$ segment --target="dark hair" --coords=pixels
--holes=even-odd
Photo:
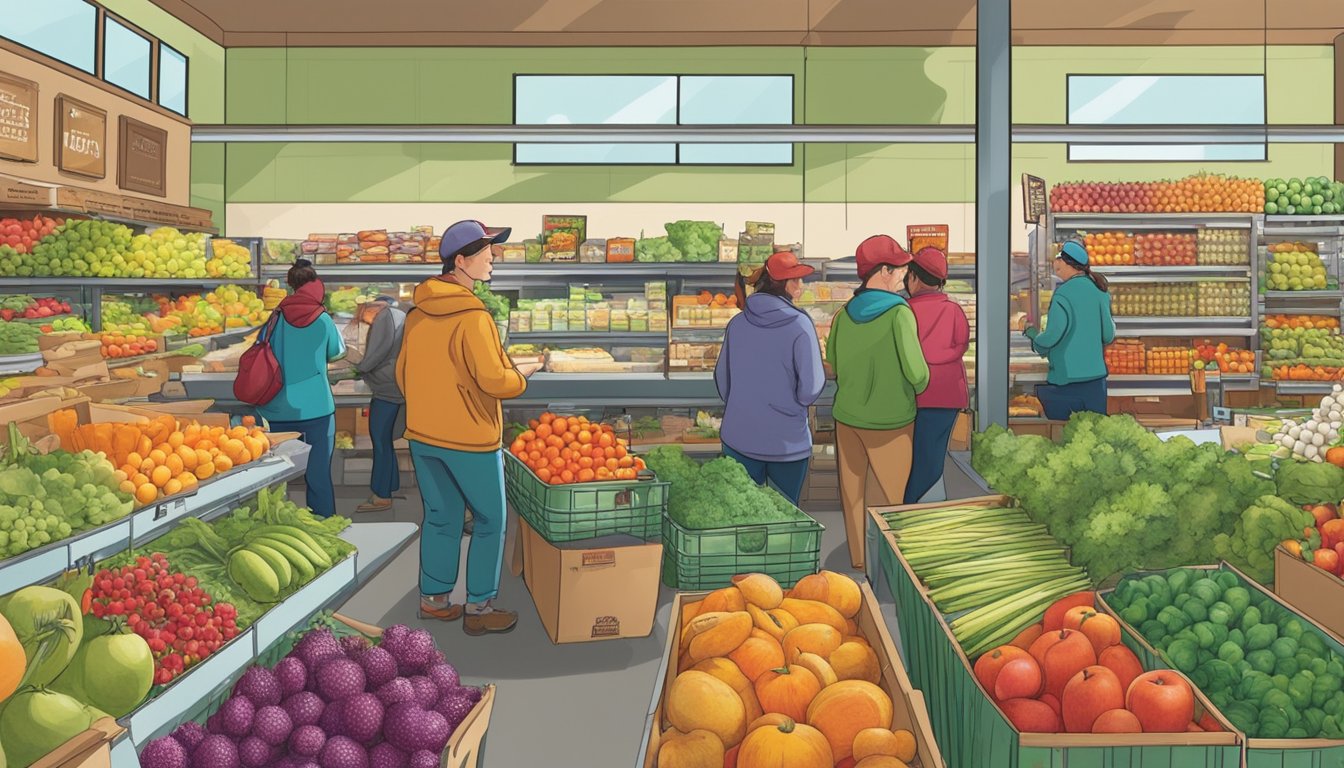
[[[910,276],[917,278],[923,284],[935,289],[942,288],[945,284],[947,280],[936,278],[916,263],[912,262],[908,265],[906,280],[907,288]]]
[[[298,259],[288,271],[286,277],[286,281],[292,290],[296,290],[302,286],[318,279],[318,276],[313,266],[312,262],[306,259]]]
[[[786,286],[787,281],[778,281],[769,275],[768,271],[763,265],[752,284],[754,293],[764,293],[773,295],[792,301]],[[745,309],[747,278],[739,271],[735,281],[734,292],[737,299],[737,306]]]
[[[903,267],[907,267],[911,266],[913,262],[900,266],[888,263],[883,263],[876,266],[865,275],[860,275],[860,281],[865,287],[869,280],[885,269],[893,272]]]
[[[1109,281],[1102,275],[1092,272],[1089,265],[1083,264],[1066,255],[1060,255],[1059,258],[1068,266],[1076,270],[1080,271],[1089,278],[1098,289],[1103,292],[1108,292]]]
[[[442,274],[448,274],[454,272],[456,268],[456,258],[460,256],[469,257],[473,256],[492,244],[492,238],[484,237],[470,242],[455,251],[447,256],[441,259],[443,263]]]

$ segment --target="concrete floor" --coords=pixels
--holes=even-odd
[[[498,692],[482,764],[491,768],[517,768],[542,765],[629,768],[635,764],[643,737],[653,689],[665,646],[668,616],[674,590],[661,588],[655,628],[649,637],[555,646],[548,638],[523,580],[509,573],[510,537],[498,604],[519,612],[518,627],[507,635],[473,638],[464,634],[459,623],[426,623],[417,620],[418,538],[338,610],[352,617],[382,626],[400,623],[428,627],[447,656],[469,684],[497,683]],[[842,516],[838,510],[808,510],[824,526],[822,568],[851,573]],[[418,493],[408,488],[391,512],[358,515],[360,522],[399,521],[420,523],[422,513]],[[963,498],[981,493],[949,460],[945,480],[947,498]],[[337,488],[338,511],[348,516],[367,495],[366,488]],[[890,624],[895,621],[884,586],[874,585]],[[290,489],[302,504],[302,487]]]

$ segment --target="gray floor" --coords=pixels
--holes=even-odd
[[[544,765],[582,765],[594,768],[628,768],[634,766],[643,736],[652,691],[665,644],[668,609],[674,592],[664,587],[660,593],[658,618],[651,637],[554,646],[546,634],[524,583],[504,569],[498,605],[519,611],[518,628],[504,636],[473,638],[462,633],[460,622],[427,624],[416,621],[418,545],[415,541],[338,610],[351,616],[383,627],[400,622],[429,628],[441,648],[469,684],[496,683],[499,689],[482,763],[490,768],[515,768]],[[823,568],[849,573],[850,569],[840,511],[808,511],[825,526],[822,551]],[[360,521],[421,521],[420,497],[411,488],[392,512],[360,515]],[[949,499],[977,495],[980,491],[948,460],[945,489]],[[349,515],[368,492],[358,488],[339,488],[337,494],[340,513]],[[570,762],[557,757],[582,755],[582,761]],[[302,489],[295,488],[296,501],[301,502]]]

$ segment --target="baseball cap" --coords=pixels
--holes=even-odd
[[[931,246],[926,246],[913,255],[913,263],[917,265],[931,276],[939,280],[947,280],[948,274],[947,256],[939,249]]]
[[[769,257],[764,266],[766,271],[773,280],[780,282],[796,278],[802,278],[812,274],[816,270],[812,267],[799,262],[797,255],[790,251],[779,251]]]
[[[1059,253],[1056,258],[1066,256],[1081,265],[1087,265],[1089,261],[1088,253],[1084,245],[1076,241],[1071,240],[1064,243],[1061,248]]]
[[[439,253],[441,260],[447,261],[465,247],[480,240],[490,244],[504,243],[511,234],[511,228],[488,228],[479,221],[471,220],[463,220],[453,224],[446,229],[440,240]]]
[[[856,263],[858,275],[862,278],[866,278],[879,267],[885,265],[900,267],[907,265],[912,261],[911,255],[892,238],[887,235],[876,235],[867,239],[860,244],[856,252]]]

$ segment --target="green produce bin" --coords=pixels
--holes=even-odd
[[[689,529],[666,517],[661,521],[664,544],[663,583],[670,587],[685,590],[709,590],[729,586],[734,575],[757,572],[768,574],[787,589],[803,577],[818,572],[823,525],[798,510],[799,519],[773,523],[704,529]]]
[[[1223,733],[1127,734],[1103,735],[1018,733],[975,679],[970,663],[954,639],[944,617],[937,610],[887,532],[886,522],[876,510],[870,510],[868,533],[870,577],[886,578],[895,600],[903,660],[915,688],[924,693],[938,746],[949,768],[1240,768],[1242,757],[1240,737],[1211,705],[1199,698],[1227,730]],[[1124,639],[1133,647],[1134,637]],[[968,499],[950,503],[965,505]]]
[[[1344,765],[1344,741],[1321,739],[1278,739],[1246,738],[1244,734],[1240,734],[1245,745],[1245,768],[1324,768]],[[1258,592],[1272,600],[1301,621],[1309,632],[1315,630],[1328,649],[1344,657],[1344,646],[1327,630],[1298,611],[1226,562],[1213,566],[1204,566],[1189,569],[1233,573],[1246,589]],[[1121,625],[1123,633],[1135,641],[1129,644],[1146,667],[1172,668],[1165,657],[1134,628],[1120,618],[1107,599],[1114,590],[1099,592],[1099,602]],[[1164,575],[1172,569],[1134,574],[1126,578],[1136,578],[1153,573]],[[1221,721],[1227,721],[1219,711],[1218,716]]]
[[[540,480],[534,472],[512,454],[504,452],[504,465],[507,500],[514,509],[540,535],[552,544],[557,544],[618,534],[629,535],[645,541],[656,540],[662,533],[661,523],[666,507],[669,484],[655,479],[559,485],[550,485]]]

